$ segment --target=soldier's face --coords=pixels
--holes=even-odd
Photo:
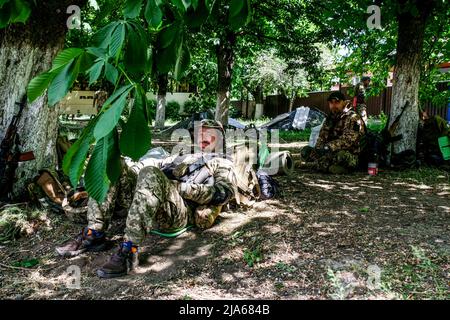
[[[329,107],[331,112],[334,113],[338,113],[343,111],[345,104],[343,100],[338,100],[334,99],[330,101],[329,102]]]
[[[200,148],[203,152],[219,152],[216,149],[220,140],[221,139],[222,139],[220,130],[213,128],[212,128],[203,127],[198,130],[197,142]]]

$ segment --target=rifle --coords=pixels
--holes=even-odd
[[[400,114],[396,117],[393,123],[389,126],[390,118],[390,114],[388,118],[386,126],[383,130],[382,134],[383,138],[385,141],[385,143],[390,143],[401,140],[402,139],[402,135],[394,135],[398,127],[400,120],[400,119],[404,112],[410,104],[410,103],[411,102],[407,101],[401,110]]]
[[[20,141],[18,133],[18,124],[22,115],[27,99],[25,95],[20,103],[15,103],[20,106],[17,115],[14,115],[8,128],[5,136],[0,145],[0,197],[4,199],[10,198],[16,170],[19,162],[34,160],[34,153],[31,151],[25,153],[21,153],[19,149]]]
[[[390,114],[388,118],[386,126],[381,133],[384,145],[386,149],[385,150],[386,154],[385,158],[386,164],[390,165],[391,161],[392,150],[393,146],[392,143],[400,140],[403,138],[403,134],[398,135],[394,135],[399,125],[400,119],[404,112],[411,103],[407,100],[405,104],[402,109],[400,113],[389,127],[390,118]]]

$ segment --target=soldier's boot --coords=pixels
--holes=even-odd
[[[76,256],[85,252],[95,252],[102,251],[106,249],[106,237],[104,232],[100,232],[90,229],[86,227],[82,229],[82,230],[74,239],[69,241],[65,244],[63,246],[57,247],[55,249],[58,255],[65,257],[71,257]]]
[[[196,209],[195,214],[195,222],[196,226],[202,229],[207,229],[211,227],[222,210],[222,206],[201,206]]]
[[[119,247],[116,253],[113,254],[108,262],[104,264],[101,268],[97,270],[97,275],[101,278],[112,278],[121,277],[126,275],[138,265],[138,248],[130,242],[123,242]]]
[[[349,170],[346,168],[342,166],[334,164],[329,167],[328,171],[333,174],[345,174],[349,173]]]

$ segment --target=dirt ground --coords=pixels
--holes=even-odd
[[[70,259],[55,257],[54,247],[75,235],[84,225],[71,223],[64,217],[49,213],[47,226],[43,226],[32,236],[0,246],[0,297],[4,299],[431,299],[450,299],[450,186],[448,173],[435,170],[422,174],[413,171],[405,173],[381,172],[376,178],[360,173],[338,176],[320,174],[297,170],[292,176],[277,176],[282,192],[276,199],[258,202],[251,208],[241,208],[222,213],[214,227],[206,231],[191,230],[172,240],[151,234],[141,249],[140,265],[134,273],[121,279],[100,280],[94,272],[114,251],[113,244],[119,241],[124,227],[124,218],[116,217],[110,231],[112,249],[103,253],[89,253]],[[73,288],[75,284],[71,265],[81,269],[80,288]],[[16,266],[17,262],[34,258],[38,264],[30,268]]]

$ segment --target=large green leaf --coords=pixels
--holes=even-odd
[[[118,77],[119,73],[117,69],[111,64],[110,63],[106,63],[105,72],[106,79],[112,83],[114,85],[116,84]]]
[[[131,19],[133,19],[139,16],[141,9],[143,1],[144,0],[126,0],[125,5],[123,12],[125,17]]]
[[[120,23],[116,28],[112,34],[111,37],[111,41],[109,45],[109,54],[111,57],[115,57],[119,55],[124,43],[126,30],[125,28],[125,24],[124,23]]]
[[[148,0],[147,3],[144,14],[147,21],[150,26],[154,28],[158,28],[160,25],[162,21],[163,14],[156,0]]]
[[[71,87],[78,76],[79,72],[80,61],[74,59],[65,66],[56,76],[52,81],[48,89],[48,102],[50,106],[53,106],[63,98],[65,97]]]
[[[73,144],[64,157],[63,162],[63,169],[64,173],[68,176],[73,187],[76,187],[81,176],[83,172],[84,167],[89,149],[90,145],[95,141],[93,134],[93,131],[98,118],[96,118],[88,124],[83,131],[79,139]]]
[[[114,21],[105,26],[97,32],[94,35],[92,40],[95,47],[99,48],[103,48],[106,49],[111,41],[111,37],[113,32],[116,28],[119,23],[120,22]]]
[[[177,81],[181,80],[181,79],[185,74],[189,67],[191,58],[189,49],[184,42],[179,48],[176,64],[175,65],[174,76]]]
[[[132,84],[128,84],[130,85],[123,86],[116,90],[105,102],[103,106],[103,108],[107,108],[120,96],[125,92],[128,91],[128,92],[132,89],[133,85]]]
[[[121,173],[122,170],[121,155],[119,147],[119,139],[117,130],[113,130],[113,133],[114,145],[112,146],[108,156],[108,160],[106,170],[108,178],[112,184],[114,184],[119,180]]]
[[[189,6],[190,5],[189,1],[183,0],[171,0],[171,1],[181,12],[185,12]]]
[[[66,65],[70,62],[75,58],[79,56],[85,52],[84,49],[74,48],[69,48],[60,52],[53,61],[52,64],[52,70],[57,69],[62,66]]]
[[[168,47],[175,41],[179,38],[180,32],[180,26],[178,22],[173,23],[162,30],[160,32],[158,35],[158,47],[162,49],[164,49]]]
[[[229,11],[230,16],[234,16],[239,15],[243,8],[246,1],[247,0],[231,0]]]
[[[114,152],[115,145],[114,132],[111,132],[102,139],[98,140],[88,164],[86,168],[85,177],[85,186],[89,195],[99,203],[103,202],[109,189],[110,183],[107,173],[107,165],[110,154]]]
[[[132,26],[128,26],[128,39],[127,44],[125,49],[124,62],[125,67],[128,73],[134,76],[138,77],[147,70],[142,66],[147,66],[148,62],[148,49],[149,45],[148,41],[144,31]]]
[[[90,85],[97,81],[101,74],[104,66],[104,61],[100,59],[98,59],[94,65],[88,70],[89,76],[89,83]]]
[[[10,22],[13,23],[19,22],[24,23],[27,21],[31,13],[31,9],[29,3],[25,1],[21,0],[14,0],[10,2],[11,4],[11,10],[12,14]]]
[[[106,58],[107,52],[107,50],[105,48],[89,47],[85,49],[87,50],[86,51],[95,56],[99,58]]]
[[[145,114],[146,110],[146,98],[142,93],[137,93],[134,100],[134,104],[128,120],[123,129],[120,140],[120,149],[122,153],[136,161],[146,153],[150,147],[151,143],[151,137],[150,132]]]
[[[32,79],[28,85],[27,90],[27,94],[28,100],[31,104],[34,101],[43,94],[45,90],[56,75],[55,73],[47,72],[45,72]]]
[[[126,104],[128,94],[131,90],[132,86],[129,86],[129,89],[126,90],[120,95],[117,98],[105,112],[101,114],[97,124],[96,125],[94,131],[94,135],[97,141],[109,134],[113,130],[117,124],[119,120],[124,108]]]
[[[232,11],[230,5],[230,13],[228,19],[229,24],[233,30],[237,31],[238,30],[245,26],[250,21],[251,15],[251,7],[250,0],[233,0],[232,3],[239,1],[244,3],[239,11],[236,12],[236,10]]]
[[[159,49],[154,58],[158,69],[160,73],[164,74],[169,72],[174,68],[177,61],[177,55],[179,51],[180,45],[180,43],[176,42],[174,42],[174,43],[165,49],[161,50],[160,51]]]
[[[3,28],[10,24],[19,22],[24,23],[27,21],[31,14],[31,8],[28,2],[23,0],[11,0],[7,1],[0,1],[0,28]]]
[[[205,2],[205,0],[199,0],[198,3],[197,7],[191,6],[187,11],[185,17],[185,21],[188,26],[192,28],[198,28],[205,23],[209,16],[210,10],[207,6]]]

